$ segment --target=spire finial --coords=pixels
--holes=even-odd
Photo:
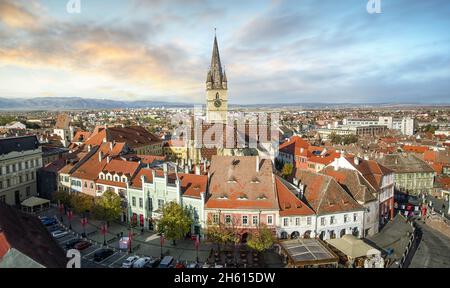
[[[214,30],[215,38],[216,36],[216,32],[217,28],[215,26]]]

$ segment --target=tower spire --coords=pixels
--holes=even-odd
[[[213,48],[210,68],[212,79],[213,85],[216,87],[221,87],[222,83],[223,74],[222,69],[220,58],[216,33],[216,29],[215,27],[215,32]]]

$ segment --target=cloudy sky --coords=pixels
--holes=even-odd
[[[67,0],[0,0],[0,97],[34,97],[53,96],[141,100],[179,101],[202,103],[205,96],[205,79],[211,56],[214,32],[216,26],[222,63],[225,67],[229,83],[229,98],[231,103],[240,104],[260,103],[341,102],[365,103],[396,102],[450,103],[450,0],[381,0],[381,14],[369,14],[366,10],[367,0],[295,0],[252,1],[162,0],[81,0],[81,14],[69,14],[66,9]]]

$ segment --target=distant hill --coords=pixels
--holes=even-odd
[[[138,100],[140,101],[121,101],[106,99],[93,99],[77,97],[37,97],[35,98],[18,98],[12,99],[4,98],[0,98],[0,111],[4,111],[8,110],[12,111],[53,110],[91,110],[129,108],[150,108],[154,107],[191,108],[197,103],[187,103]],[[252,109],[271,108],[286,110],[299,109],[336,109],[359,108],[401,108],[449,106],[449,104],[431,104],[409,103],[283,103],[261,104],[252,104],[242,105],[230,103],[229,109],[246,108]]]
[[[187,107],[193,104],[179,103],[175,103],[159,101],[121,101],[105,99],[90,99],[78,97],[38,97],[36,98],[18,98],[12,99],[4,98],[0,98],[0,110],[63,110],[86,109],[105,109],[128,108],[164,107]]]

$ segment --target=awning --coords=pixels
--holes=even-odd
[[[370,245],[350,234],[347,234],[338,239],[329,239],[325,241],[349,257],[353,259],[364,256],[381,255],[381,252]]]
[[[50,200],[45,199],[33,196],[25,200],[21,203],[21,205],[27,207],[31,207],[40,206],[48,203],[49,205],[50,201]]]

